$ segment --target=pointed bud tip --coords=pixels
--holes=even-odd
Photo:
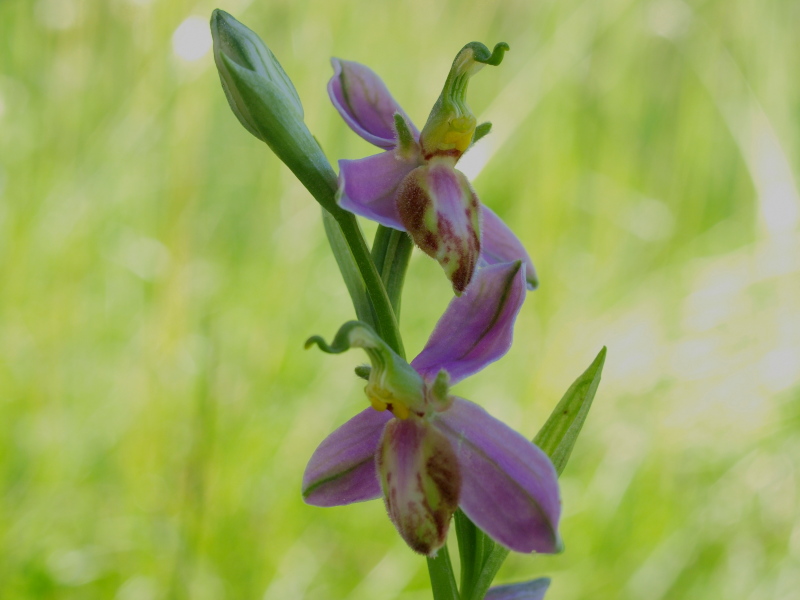
[[[226,21],[235,20],[230,14],[225,11],[221,9],[217,8],[212,11],[211,17],[210,21],[212,25],[221,23]]]

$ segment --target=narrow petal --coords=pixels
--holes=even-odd
[[[430,556],[445,543],[450,520],[457,507],[461,483],[457,458],[447,438],[425,421],[417,418],[410,418],[405,420],[395,419],[386,426],[377,458],[377,463],[388,513],[402,537],[414,551]]]
[[[496,541],[514,551],[552,553],[559,550],[557,527],[560,514],[560,503],[556,472],[548,457],[530,441],[489,414],[476,404],[457,398],[450,409],[435,416],[433,424],[449,438],[458,456],[462,475],[461,508],[474,523]]]
[[[527,582],[494,587],[490,589],[485,597],[485,600],[542,600],[550,584],[550,578],[540,578],[535,580]]]
[[[383,430],[392,415],[387,412],[381,412],[368,408],[351,419],[332,433],[321,443],[312,456],[305,470],[302,483],[304,500],[309,504],[319,506],[335,506],[379,498],[382,493],[375,466],[375,456]]]
[[[339,204],[344,209],[395,229],[404,230],[395,202],[395,194],[398,187],[405,177],[419,165],[416,159],[404,159],[392,150],[358,160],[339,160]]]
[[[482,226],[482,252],[481,256],[482,262],[489,265],[520,260],[526,265],[525,271],[528,289],[532,290],[538,288],[538,280],[534,266],[528,253],[518,238],[505,223],[491,210],[485,206],[482,206],[483,221]]]
[[[415,139],[419,139],[419,132],[389,92],[382,80],[368,67],[355,62],[332,58],[334,73],[328,84],[328,92],[334,106],[352,129],[365,140],[377,146],[389,150],[396,146],[396,137],[394,127],[394,114],[399,112],[405,119],[414,134]]]
[[[449,373],[451,386],[503,356],[511,346],[514,322],[525,299],[524,267],[519,262],[494,265],[479,269],[470,285],[462,296],[454,298],[437,324],[425,347],[411,364],[424,378],[431,380],[442,368]]]
[[[450,279],[457,295],[463,292],[471,280],[480,254],[480,202],[465,176],[445,160],[439,160],[415,169],[401,183],[396,196],[397,207],[401,221],[416,243],[424,252],[438,261]]]

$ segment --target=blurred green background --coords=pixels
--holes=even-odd
[[[584,434],[563,477],[565,554],[554,557],[512,555],[498,576],[501,583],[547,574],[554,580],[547,600],[791,599],[800,587],[800,404],[800,223],[797,175],[800,171],[800,3],[793,0],[543,0],[412,2],[305,0],[1,0],[0,13],[0,599],[429,599],[425,562],[402,545],[379,501],[328,510],[304,506],[298,489],[305,462],[325,435],[365,405],[360,382],[351,374],[361,355],[330,356],[301,349],[310,334],[330,336],[353,312],[323,235],[317,205],[269,151],[239,125],[227,106],[209,51],[208,20],[213,7],[226,9],[264,37],[297,85],[311,129],[332,161],[377,152],[345,127],[324,92],[333,55],[365,63],[376,70],[419,126],[423,124],[456,52],[467,41],[508,42],[512,49],[500,67],[485,69],[471,84],[471,106],[495,131],[463,160],[481,198],[511,223],[534,257],[543,283],[522,308],[513,349],[505,359],[456,388],[531,437],[567,387],[604,344],[610,347],[604,377]],[[436,263],[414,252],[400,322],[410,356],[419,350],[452,293]]]

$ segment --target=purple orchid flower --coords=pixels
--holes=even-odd
[[[485,600],[542,600],[550,584],[550,578],[541,578],[532,581],[521,583],[498,586],[491,588],[485,596]]]
[[[383,497],[391,520],[410,547],[421,554],[432,555],[444,544],[452,515],[459,505],[471,520],[497,542],[515,551],[553,553],[559,549],[557,526],[561,508],[556,473],[550,460],[538,447],[473,403],[449,394],[449,387],[502,357],[511,346],[513,325],[526,295],[525,268],[520,261],[481,268],[463,295],[452,300],[421,353],[409,364],[395,353],[365,324],[354,320],[341,327],[330,346],[320,336],[309,339],[307,347],[315,343],[326,352],[339,353],[356,346],[366,350],[372,364],[365,391],[372,405],[337,429],[319,445],[309,462],[302,481],[305,502],[319,506],[336,506]]]
[[[483,124],[476,135],[476,120],[466,103],[467,81],[486,64],[499,65],[508,44],[498,44],[492,53],[482,44],[474,42],[462,48],[454,61],[443,90],[421,133],[417,129],[377,75],[367,67],[355,62],[333,59],[334,75],[329,82],[328,91],[333,104],[350,127],[365,140],[383,149],[383,153],[357,160],[340,160],[339,203],[345,209],[394,229],[408,231],[417,245],[440,263],[450,279],[456,294],[462,293],[471,280],[476,266],[521,260],[525,263],[529,290],[537,286],[536,274],[530,257],[517,237],[495,213],[481,204],[465,175],[454,168],[460,157],[479,136],[488,132],[490,124]]]

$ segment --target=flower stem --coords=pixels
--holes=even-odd
[[[371,256],[355,216],[351,213],[339,207],[336,201],[338,183],[336,175],[317,144],[306,160],[293,164],[286,163],[301,182],[324,209],[328,211],[338,224],[353,261],[361,276],[374,311],[377,331],[387,344],[401,356],[405,356],[396,316],[382,279]],[[347,281],[345,271],[340,264],[340,270]],[[337,255],[337,262],[341,259],[342,255]]]
[[[448,549],[445,544],[438,552],[435,558],[428,557],[427,561],[434,600],[460,600],[460,598]]]
[[[379,334],[390,347],[402,357],[406,357],[399,331],[397,319],[384,283],[373,261],[355,217],[352,213],[345,211],[337,206],[332,214],[340,226],[358,268],[362,276],[375,313],[376,323]]]
[[[373,242],[371,254],[374,262],[383,281],[396,316],[399,322],[402,289],[413,246],[411,238],[407,233],[380,225],[379,225]]]

